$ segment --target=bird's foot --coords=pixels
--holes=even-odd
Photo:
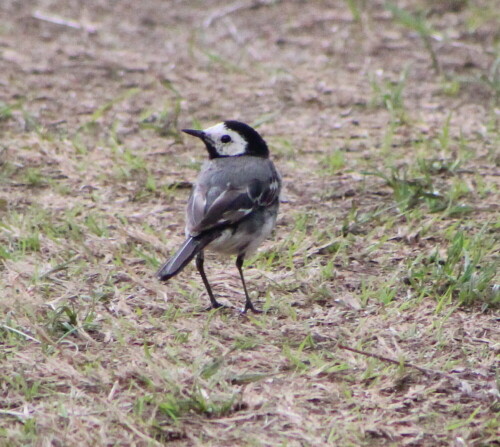
[[[244,315],[246,315],[248,310],[252,311],[252,313],[257,314],[261,314],[264,312],[261,310],[257,309],[250,303],[246,303],[244,309],[242,309],[241,313]]]
[[[230,307],[225,305],[218,303],[220,302],[214,302],[207,308],[204,310],[208,312],[209,311],[220,309],[227,309]]]

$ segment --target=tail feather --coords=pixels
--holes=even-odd
[[[215,234],[207,234],[188,238],[171,259],[166,262],[158,271],[156,275],[161,281],[166,281],[181,272],[188,263],[202,250],[219,235],[214,233]]]

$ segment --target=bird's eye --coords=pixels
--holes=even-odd
[[[221,142],[223,143],[227,143],[231,141],[231,137],[228,135],[223,135],[221,138]]]

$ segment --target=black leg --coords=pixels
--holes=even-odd
[[[212,290],[205,273],[204,268],[204,256],[203,251],[200,251],[196,258],[196,266],[199,272],[206,289],[209,296],[212,308],[219,308],[224,306],[218,303],[213,294]]]
[[[243,286],[246,298],[245,306],[243,312],[244,313],[246,313],[248,309],[249,310],[250,310],[254,313],[261,313],[262,311],[256,309],[253,305],[248,294],[242,268],[244,260],[244,254],[241,254],[237,257],[236,262],[236,266],[239,272]]]

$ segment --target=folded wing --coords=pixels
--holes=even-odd
[[[250,214],[259,207],[269,206],[278,199],[280,179],[274,172],[272,177],[266,181],[254,178],[243,187],[228,183],[223,187],[219,186],[203,187],[197,186],[193,191],[188,204],[188,232],[192,235],[196,235],[211,229],[236,223]]]

